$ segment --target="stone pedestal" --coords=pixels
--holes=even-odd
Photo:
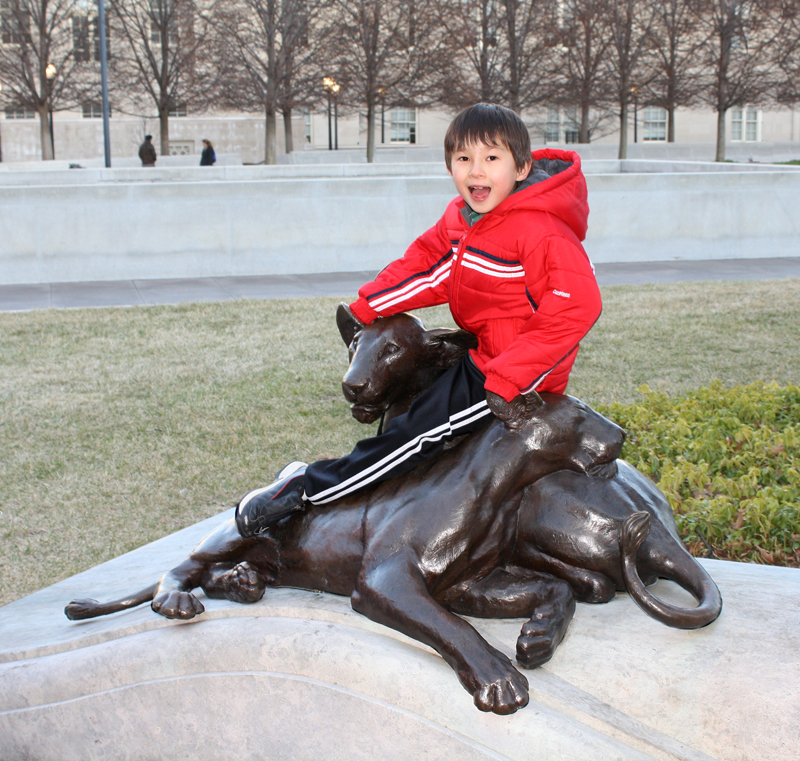
[[[706,560],[725,600],[720,620],[694,633],[670,629],[645,616],[625,594],[602,606],[579,605],[574,622],[555,658],[542,669],[526,672],[531,688],[531,704],[511,717],[480,713],[441,658],[428,648],[351,611],[348,599],[291,589],[269,590],[260,603],[248,606],[203,599],[207,612],[191,623],[170,622],[145,607],[82,623],[65,619],[62,607],[75,596],[111,599],[148,585],[181,559],[223,516],[211,519],[0,608],[0,757],[3,761],[92,759],[335,760],[501,759],[557,761],[625,759],[760,761],[794,761],[800,757],[800,571]],[[493,645],[512,656],[522,620],[472,621]],[[686,599],[671,583],[659,582],[655,592],[672,600]]]

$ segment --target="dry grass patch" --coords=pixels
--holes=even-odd
[[[347,357],[333,320],[338,298],[283,301],[245,301],[166,307],[28,312],[0,316],[0,603],[5,603],[223,510],[256,485],[264,484],[290,459],[310,460],[340,455],[371,431],[352,420],[339,388]],[[720,379],[725,386],[758,381],[796,382],[800,374],[800,280],[748,283],[706,283],[606,288],[604,315],[582,346],[569,391],[593,404],[638,401],[637,387],[645,385],[675,395]],[[428,326],[452,324],[445,307],[422,314]]]

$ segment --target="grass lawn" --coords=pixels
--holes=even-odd
[[[339,389],[347,357],[333,320],[337,299],[247,301],[122,309],[52,310],[0,315],[0,605],[231,507],[247,490],[270,481],[280,466],[293,459],[310,460],[340,455],[371,430],[353,421]],[[637,401],[642,383],[673,396],[719,380],[727,386],[762,380],[796,384],[800,378],[800,279],[741,283],[699,283],[605,288],[603,316],[582,345],[568,391],[591,404]],[[420,314],[430,327],[452,324],[445,307]]]

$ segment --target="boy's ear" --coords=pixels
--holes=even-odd
[[[518,171],[517,178],[518,181],[524,180],[530,172],[532,167],[532,156],[527,162],[522,169]]]

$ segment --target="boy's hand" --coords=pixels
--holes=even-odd
[[[488,390],[486,396],[488,405],[494,416],[501,420],[509,430],[516,430],[532,417],[534,413],[542,403],[541,397],[534,392],[527,395],[519,395],[510,402],[505,401],[502,397]]]

